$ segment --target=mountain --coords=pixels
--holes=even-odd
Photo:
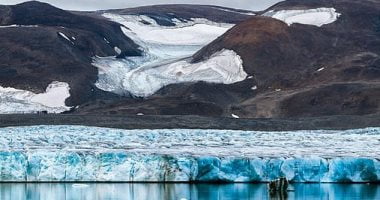
[[[116,23],[103,19],[79,15],[56,8],[48,4],[34,1],[11,6],[0,6],[0,50],[1,54],[0,63],[0,82],[3,89],[9,87],[30,91],[36,93],[41,93],[45,91],[49,84],[56,81],[69,83],[71,97],[67,99],[67,105],[71,106],[80,104],[94,98],[96,88],[94,84],[97,79],[97,71],[91,64],[93,56],[107,56],[118,55],[113,48],[116,46],[123,52],[131,55],[140,55],[141,53],[138,46],[130,39],[125,36],[121,30],[120,26]]]
[[[376,1],[365,1],[355,2],[342,0],[336,1],[306,1],[290,0],[275,5],[262,13],[263,16],[252,18],[238,25],[194,55],[193,62],[203,60],[221,49],[232,49],[243,58],[244,68],[253,77],[253,81],[258,93],[239,103],[237,112],[243,116],[252,117],[297,117],[348,114],[357,115],[376,113],[380,112],[380,57],[380,3]],[[324,25],[319,24],[324,21],[331,22]]]
[[[214,22],[221,23],[228,23],[235,24],[244,21],[257,13],[245,10],[222,7],[218,6],[208,5],[201,5],[179,4],[167,4],[165,5],[156,5],[122,9],[99,11],[101,13],[112,13],[122,15],[142,15],[147,16],[155,20],[159,25],[164,26],[175,26],[175,20],[185,21],[189,21],[196,18],[201,19],[206,19]]]
[[[287,0],[260,12],[254,12],[206,5],[164,5],[90,12],[69,12],[38,2],[29,2],[13,6],[0,6],[1,37],[0,50],[5,53],[0,59],[0,109],[12,108],[29,107],[21,112],[43,111],[46,107],[36,108],[36,104],[57,105],[48,112],[70,111],[77,114],[168,115],[197,115],[217,117],[250,118],[277,118],[314,117],[336,115],[364,115],[380,113],[380,2],[368,0],[354,2],[347,0]],[[50,102],[51,96],[59,96],[57,102]]]
[[[175,114],[188,114],[214,116],[227,116],[253,118],[262,117],[297,117],[335,115],[361,115],[379,113],[380,109],[380,87],[379,83],[380,73],[380,41],[379,32],[380,28],[379,3],[375,1],[365,1],[355,2],[343,0],[335,1],[306,1],[289,0],[277,4],[238,24],[221,36],[200,50],[192,56],[191,64],[205,63],[219,53],[225,50],[230,50],[236,53],[241,59],[244,70],[247,74],[246,79],[237,81],[229,84],[212,83],[208,81],[176,83],[165,86],[152,95],[142,99],[136,99],[103,105],[101,110],[92,106],[82,108],[82,112],[127,113],[138,113],[168,115]],[[178,65],[172,65],[166,68],[176,69]]]

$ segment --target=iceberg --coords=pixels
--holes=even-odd
[[[293,182],[322,182],[326,183],[347,182],[380,182],[380,128],[373,128],[339,131],[331,131],[325,130],[273,132],[218,130],[189,130],[185,129],[161,130],[126,130],[79,126],[29,126],[0,128],[0,182],[80,182],[84,181],[95,182],[247,182],[266,182],[281,177],[285,177]]]

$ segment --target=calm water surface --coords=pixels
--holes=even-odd
[[[270,197],[265,184],[224,184],[220,185],[212,184],[111,184],[107,183],[103,184],[51,184],[47,183],[41,184],[20,184],[9,183],[5,184],[0,184],[0,199],[5,200],[100,200],[191,200],[233,200],[237,199],[242,200],[259,199],[282,199],[278,197]],[[311,200],[316,199],[320,200],[329,199],[333,200],[348,199],[348,200],[355,199],[361,200],[363,199],[380,200],[380,185],[356,184],[295,184],[291,186],[294,191],[289,191],[287,199],[300,199]]]

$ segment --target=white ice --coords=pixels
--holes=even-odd
[[[282,21],[288,24],[289,26],[294,23],[295,23],[318,26],[318,27],[335,22],[341,14],[336,12],[336,8],[315,8],[317,9],[299,10],[282,10],[276,11],[272,10],[267,12],[262,15],[267,16],[268,16]]]
[[[226,31],[234,25],[230,24],[217,23],[204,19],[199,19],[195,18],[191,21],[185,22],[175,21],[177,26],[171,27],[167,27],[158,25],[153,19],[147,16],[142,15],[138,16],[132,15],[122,15],[106,13],[102,15],[111,20],[122,24],[128,28],[125,32],[129,36],[133,39],[137,39],[145,43],[164,44],[179,45],[203,45],[215,39]],[[148,25],[141,22],[144,21],[152,23]]]
[[[58,32],[59,35],[71,43],[73,44],[75,43],[71,40],[70,39],[70,38],[63,33],[62,32]]]
[[[40,26],[36,25],[22,25],[12,24],[14,25],[10,25],[0,26],[0,28],[35,28]]]
[[[285,175],[289,180],[297,182],[341,182],[348,181],[361,182],[380,181],[380,128],[371,128],[341,131],[316,130],[312,131],[290,131],[278,132],[180,129],[164,130],[125,130],[77,126],[35,126],[31,127],[12,127],[0,129],[0,166],[2,166],[0,181],[133,181],[228,181],[237,182],[268,181]]]
[[[101,89],[123,95],[129,93],[138,96],[145,97],[151,95],[161,88],[169,84],[185,82],[208,81],[208,82],[229,84],[244,80],[247,75],[242,68],[242,62],[240,57],[235,52],[228,50],[223,50],[215,54],[205,61],[197,64],[192,64],[188,62],[188,58],[202,47],[221,35],[234,25],[230,24],[215,23],[206,19],[201,19],[195,18],[185,22],[178,20],[172,20],[177,25],[173,27],[167,27],[158,25],[155,20],[147,16],[119,15],[106,13],[104,16],[125,26],[122,29],[124,33],[142,47],[144,51],[144,56],[138,57],[129,57],[125,59],[116,59],[111,57],[103,58],[94,58],[93,65],[99,68],[99,76],[96,86]],[[150,24],[142,23],[142,21],[149,22]]]
[[[93,63],[102,70],[103,80],[112,80],[107,84],[103,84],[99,86],[101,89],[110,91],[125,90],[136,96],[145,97],[152,95],[161,88],[170,84],[188,82],[207,81],[205,82],[215,83],[232,84],[244,80],[247,75],[243,68],[243,63],[241,58],[234,51],[228,50],[223,50],[211,56],[208,60],[198,63],[191,64],[186,60],[178,61],[173,63],[152,67],[140,67],[128,70],[128,62],[123,62],[115,60],[111,63],[112,67],[107,69],[102,60]],[[116,84],[121,84],[122,88],[115,89],[111,87]],[[125,70],[121,78],[119,72]]]
[[[0,113],[4,114],[11,113],[35,113],[39,111],[46,111],[50,113],[60,113],[71,109],[65,105],[65,100],[71,96],[69,92],[70,88],[68,84],[63,82],[53,82],[49,84],[45,92],[37,94],[29,91],[12,88],[5,88],[0,86]]]

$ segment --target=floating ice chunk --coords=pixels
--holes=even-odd
[[[34,113],[40,111],[46,111],[52,113],[58,113],[70,110],[70,107],[65,105],[65,100],[71,96],[69,92],[70,88],[68,84],[63,82],[53,82],[47,87],[46,92],[38,94],[33,93],[29,91],[16,89],[12,88],[5,88],[0,86],[0,113]]]
[[[251,86],[251,90],[257,90],[258,87],[257,86],[253,86],[252,88]]]
[[[320,27],[326,24],[329,24],[335,22],[341,14],[336,12],[336,8],[315,8],[317,9],[299,10],[282,10],[276,11],[272,10],[267,12],[262,15],[267,16],[283,21],[289,25],[290,25],[294,23],[304,24],[308,25],[312,25]]]

